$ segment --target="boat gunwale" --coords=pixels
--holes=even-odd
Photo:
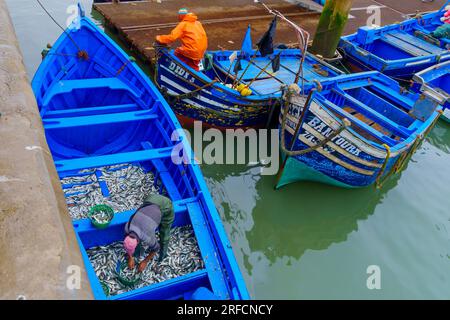
[[[443,90],[429,83],[431,81],[433,81],[441,77],[447,75],[443,73],[438,76],[433,77],[433,71],[443,68],[450,70],[450,61],[446,61],[439,64],[434,65],[417,73],[413,76],[413,80],[418,83],[421,87],[422,92],[427,89],[430,90],[443,100],[446,100],[447,103],[450,102],[450,92],[446,92]]]

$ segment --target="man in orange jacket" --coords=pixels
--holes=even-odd
[[[169,35],[159,35],[156,37],[156,41],[162,44],[170,44],[180,38],[182,45],[175,50],[175,55],[181,60],[191,67],[198,71],[200,62],[203,58],[207,47],[207,37],[202,25],[197,19],[196,15],[187,11],[186,7],[179,10],[178,15],[180,23],[173,29]]]

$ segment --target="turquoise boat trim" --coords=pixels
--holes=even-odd
[[[334,179],[308,166],[302,162],[293,157],[289,157],[286,162],[284,169],[276,188],[279,189],[286,185],[299,181],[312,181],[330,185],[342,188],[352,189],[359,188],[356,186],[352,186],[343,182]]]

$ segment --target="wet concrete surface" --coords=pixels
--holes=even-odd
[[[136,51],[140,57],[146,60],[151,60],[154,56],[153,42],[157,34],[168,34],[177,24],[177,12],[179,8],[185,6],[185,1],[172,0],[159,3],[155,1],[95,4],[94,7],[105,19],[106,26],[112,31],[117,33],[120,39],[132,50]],[[247,27],[250,23],[254,44],[266,30],[272,18],[262,6],[249,0],[194,0],[189,2],[189,10],[198,15],[208,35],[209,50],[232,49],[239,49]],[[355,32],[358,27],[368,23],[391,24],[404,20],[408,14],[413,14],[419,11],[423,12],[437,10],[444,4],[446,0],[437,0],[425,3],[420,0],[355,0],[350,14],[350,18],[345,30],[346,35]],[[320,16],[317,11],[310,11],[299,5],[303,1],[297,0],[284,1],[280,0],[269,0],[264,2],[271,7],[285,14],[290,19],[301,26],[313,35]],[[296,40],[291,28],[284,23],[279,22],[274,43],[295,44]],[[379,10],[379,21],[374,17]]]
[[[355,0],[350,13],[350,18],[344,33],[349,34],[355,32],[361,26],[366,25],[369,23],[374,23],[375,19],[374,18],[377,10],[379,10],[380,16],[379,25],[386,25],[400,22],[410,17],[407,16],[419,12],[423,12],[434,11],[440,9],[446,0],[435,0],[432,2],[425,3],[420,0]]]
[[[162,3],[150,2],[139,2],[116,4],[97,4],[93,7],[104,16],[107,26],[118,33],[119,37],[127,43],[133,49],[137,50],[146,59],[152,58],[154,53],[152,45],[157,34],[168,34],[177,24],[177,11],[183,5],[181,1],[163,1]],[[239,48],[247,27],[250,23],[254,41],[266,31],[268,25],[273,17],[261,6],[250,1],[236,0],[218,0],[212,6],[210,0],[195,0],[189,2],[189,9],[196,14],[203,25],[208,35],[209,50],[232,49]],[[286,14],[289,18],[303,26],[308,30],[313,31],[318,20],[320,13],[310,11],[293,4],[278,0],[266,1],[266,3],[281,12]],[[295,42],[295,36],[287,25],[281,23],[278,25],[275,42],[288,44]]]
[[[393,10],[400,12],[404,14],[413,14],[417,12],[421,12],[434,11],[440,9],[446,2],[446,0],[434,0],[431,2],[424,2],[421,0],[408,0],[404,1],[394,0],[372,0],[372,2],[388,7]]]

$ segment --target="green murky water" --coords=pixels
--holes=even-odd
[[[450,166],[450,126],[439,122],[402,174],[393,178],[380,191],[371,187],[358,190],[343,190],[314,183],[296,183],[276,192],[272,189],[276,178],[269,176],[259,176],[260,168],[248,166],[203,166],[203,171],[232,243],[238,261],[253,298],[324,299],[348,298],[369,299],[405,298],[422,299],[450,299]],[[40,52],[47,42],[53,42],[61,32],[33,0],[7,0],[23,53],[28,73],[32,76],[40,61]],[[74,1],[62,0],[41,0],[62,25],[69,15],[65,10]],[[369,265],[378,265],[381,270],[381,290],[368,290],[366,283],[368,276],[366,270]],[[91,1],[84,1],[88,9]]]

